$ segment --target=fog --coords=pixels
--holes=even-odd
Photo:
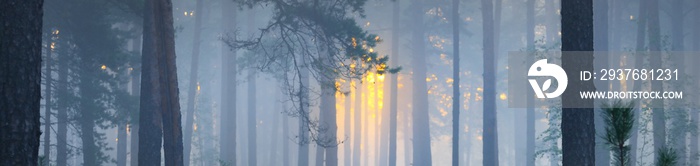
[[[513,106],[512,101],[528,98],[514,95],[509,83],[528,84],[509,80],[513,68],[509,58],[517,52],[604,51],[622,56],[606,56],[596,52],[595,61],[613,68],[640,68],[654,65],[654,60],[635,61],[635,52],[691,52],[700,49],[698,1],[625,0],[615,1],[585,0],[584,18],[562,16],[564,5],[558,0],[483,0],[479,1],[423,0],[174,0],[154,0],[155,8],[140,0],[45,0],[43,10],[41,84],[41,142],[39,152],[40,163],[48,165],[145,165],[156,163],[165,165],[182,160],[185,165],[440,165],[560,165],[577,161],[562,154],[591,151],[593,147],[584,143],[575,145],[573,150],[563,147],[562,132],[588,133],[586,140],[595,142],[595,157],[577,154],[583,165],[608,165],[619,161],[603,138],[606,130],[600,105],[595,107],[595,130],[568,130],[562,119],[562,103],[567,93],[559,100],[534,99],[530,92],[527,108]],[[698,165],[697,109],[693,101],[660,100],[661,111],[652,112],[658,103],[644,100],[634,112],[634,128],[621,143],[631,146],[630,165],[654,165],[662,143],[674,148],[678,165]],[[678,67],[689,82],[681,84],[690,97],[697,87],[695,58],[678,61],[663,59],[664,67]],[[561,35],[570,31],[583,48],[592,43],[591,49],[567,49]],[[596,85],[597,90],[630,89],[640,83],[614,82]],[[589,120],[576,125],[593,128],[593,106],[589,115],[563,114]],[[569,73],[564,57],[543,57],[553,59]],[[644,82],[638,89],[655,89],[657,84]],[[566,19],[580,25],[564,31]],[[144,131],[139,125],[154,123],[153,130]],[[585,89],[579,82],[569,81],[569,87]],[[172,18],[161,16],[170,10],[157,7],[172,7]],[[167,36],[172,31],[174,46],[168,46]],[[147,146],[157,153],[139,154]],[[674,84],[664,83],[658,87],[674,89]],[[588,65],[576,60],[575,67]]]

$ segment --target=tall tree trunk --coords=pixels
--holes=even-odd
[[[357,81],[355,85],[355,89],[354,92],[355,96],[354,117],[354,121],[353,148],[353,165],[355,166],[359,166],[361,165],[362,139],[362,106],[361,108],[362,100],[362,85],[361,81]]]
[[[160,81],[158,77],[157,49],[153,49],[157,44],[157,36],[155,24],[155,12],[153,8],[155,1],[145,1],[144,10],[142,64],[140,99],[139,128],[139,142],[138,165],[146,166],[147,165],[161,165],[162,130],[162,117],[159,109],[161,105],[160,101],[159,92]]]
[[[282,165],[284,166],[288,166],[291,164],[290,155],[289,151],[290,151],[288,139],[282,139],[284,140],[282,146],[282,156],[283,154],[282,161]],[[291,126],[291,125],[288,120],[290,118],[286,115],[288,114],[284,114],[282,118],[283,138],[290,138],[289,130],[289,126]]]
[[[95,143],[95,117],[94,113],[97,109],[93,100],[98,97],[94,95],[92,85],[94,82],[94,76],[96,71],[87,69],[87,70],[81,71],[79,87],[80,91],[80,98],[78,123],[81,132],[80,136],[82,144],[83,164],[86,165],[99,165],[98,156],[100,150]],[[80,62],[86,64],[86,62]]]
[[[684,51],[684,23],[683,21],[685,17],[683,6],[684,0],[674,0],[670,2],[672,9],[670,13],[671,25],[671,36],[672,44],[671,48],[674,53],[672,53],[673,58],[669,61],[680,70],[685,71],[684,56],[677,52]],[[670,105],[674,108],[670,111],[677,112],[671,114],[681,115],[673,117],[672,126],[675,130],[679,132],[675,138],[671,137],[673,144],[673,148],[678,156],[678,165],[686,165],[686,133],[687,123],[689,120],[687,117],[688,113],[685,108],[680,108],[676,106],[682,104],[675,101],[670,101]],[[684,88],[684,85],[678,85],[676,86],[670,86],[669,89],[674,90],[680,90]]]
[[[203,6],[203,0],[196,0],[195,20],[192,51],[188,92],[187,105],[187,114],[184,131],[184,141],[183,143],[184,147],[183,151],[184,163],[185,166],[188,166],[190,162],[192,139],[193,126],[195,106],[196,105],[195,100],[197,91],[198,81],[198,71],[199,61],[200,47],[201,41],[200,43],[202,16],[206,13],[202,10]]]
[[[483,151],[482,149],[483,157],[483,165],[499,165],[498,156],[498,146],[496,106],[495,102],[496,98],[495,91],[495,75],[496,73],[494,47],[494,33],[493,29],[494,25],[493,14],[493,5],[492,1],[486,0],[481,1],[481,7],[483,20],[483,55],[484,61],[483,70],[484,72],[483,77],[484,81],[483,102]]]
[[[308,90],[305,90],[306,86],[309,86],[309,69],[304,67],[300,67],[298,75],[298,78],[300,78],[299,83],[300,84],[298,94],[299,102],[298,100],[300,110],[298,111],[299,115],[299,138],[298,161],[298,166],[305,166],[309,165],[309,126],[308,121],[304,118],[309,118],[309,101]],[[304,62],[307,60],[303,57],[299,59]]]
[[[248,79],[248,88],[247,93],[248,103],[247,107],[248,107],[247,117],[248,131],[247,135],[248,137],[248,165],[253,166],[257,166],[257,124],[256,109],[257,111],[256,104],[256,88],[257,90],[256,83],[256,73],[251,69],[249,69],[248,76],[247,81]],[[251,20],[253,17],[251,14]]]
[[[596,89],[592,81],[584,82],[574,79],[572,79],[562,97],[562,124],[561,122],[563,163],[565,165],[589,165],[591,166],[595,164],[595,129],[594,120],[593,101],[580,99],[578,95],[578,91],[591,91]],[[562,51],[593,51],[593,5],[592,0],[567,0],[561,2]],[[563,52],[562,57],[562,67],[570,78],[577,78],[582,70],[593,71],[593,56],[591,52],[576,53],[570,52]]]
[[[129,118],[129,114],[132,110],[118,110],[123,113],[118,114],[117,134],[117,159],[116,157],[117,162],[117,166],[126,166],[127,156],[127,123]],[[119,89],[125,92],[128,92],[128,81],[130,78],[129,70],[125,68],[120,71],[118,78],[122,79],[125,81],[119,85]]]
[[[525,138],[525,153],[520,155],[525,155],[524,157],[525,161],[524,165],[529,166],[534,166],[535,162],[535,124],[535,108],[534,104],[533,91],[527,91],[527,106],[525,118],[526,125]],[[528,53],[527,63],[532,63],[535,56],[534,51],[536,51],[535,44],[536,39],[535,38],[535,0],[527,0],[526,4],[527,8],[526,15],[526,31],[527,41],[526,45]]]
[[[56,88],[57,96],[59,96],[57,99],[57,133],[56,137],[57,143],[56,148],[57,152],[56,159],[56,166],[66,166],[67,164],[68,152],[67,141],[68,109],[68,101],[63,97],[68,95],[68,91],[67,87],[68,83],[67,77],[68,73],[68,56],[58,56],[58,84]],[[60,46],[57,47],[60,55],[63,55],[65,49]],[[64,43],[59,41],[58,40],[56,45],[60,45],[57,43]]]
[[[2,26],[0,33],[0,79],[0,102],[0,130],[0,141],[5,145],[0,148],[0,165],[37,165],[41,131],[40,112],[41,88],[41,55],[43,0],[29,0],[27,1],[4,3],[0,11],[0,22]]]
[[[181,121],[181,115],[179,101],[179,97],[175,49],[172,4],[171,0],[158,0],[153,9],[155,14],[157,14],[155,21],[156,31],[159,35],[157,41],[156,49],[162,51],[157,54],[159,69],[159,75],[161,84],[160,89],[162,119],[163,133],[163,145],[165,165],[172,166],[179,166],[183,165],[183,145]]]
[[[636,36],[637,36],[636,43],[636,55],[634,56],[636,68],[643,68],[643,56],[642,54],[645,50],[646,33],[647,17],[647,9],[646,5],[648,4],[647,0],[640,0],[638,11],[639,11],[637,23],[637,27]],[[633,127],[632,131],[632,135],[630,139],[630,161],[631,165],[637,165],[637,156],[639,128],[641,124],[639,118],[642,112],[641,103],[637,103],[635,111],[635,119],[636,123]],[[642,81],[635,81],[633,87],[633,91],[637,91],[641,90],[642,86]]]
[[[414,0],[414,22],[413,42],[414,54],[412,59],[413,71],[413,94],[413,110],[412,114],[413,120],[413,165],[430,166],[432,164],[429,121],[428,106],[426,75],[425,48],[425,32],[423,19],[424,15],[423,8],[424,4],[424,0]]]
[[[397,154],[397,135],[398,97],[398,74],[390,74],[390,90],[389,99],[390,97],[389,108],[390,109],[388,118],[389,124],[389,141],[388,139],[389,147],[388,162],[389,166],[396,166]],[[391,60],[391,66],[398,66],[399,50],[399,29],[400,5],[399,1],[394,1],[392,7],[393,5],[392,14],[392,26],[391,51],[392,55]],[[404,149],[404,153],[406,152]]]
[[[44,158],[42,162],[45,166],[50,165],[50,152],[51,136],[51,108],[53,104],[52,99],[52,86],[53,82],[52,73],[53,58],[52,56],[53,48],[50,46],[53,45],[53,35],[49,35],[45,38],[49,40],[45,43],[49,46],[46,47],[45,68],[45,75],[46,80],[45,85],[45,96],[43,97],[45,101],[45,110],[43,120],[44,118],[44,132],[43,130],[44,138]]]
[[[658,8],[659,0],[648,0],[647,8],[648,12],[648,20],[649,46],[650,51],[655,52],[656,55],[649,56],[650,68],[657,68],[657,69],[662,67],[662,59],[658,51],[661,51],[661,41],[659,17],[659,6]],[[654,150],[660,149],[666,146],[666,130],[664,106],[664,101],[660,99],[655,99],[657,100],[652,100],[650,105],[653,111],[652,114],[653,132],[654,146]],[[661,82],[657,81],[651,81],[651,91],[663,91],[663,87]]]
[[[138,124],[139,116],[139,110],[138,108],[135,110],[131,110],[130,126],[129,127],[131,135],[131,144],[130,148],[131,166],[138,166],[139,130],[139,122]],[[136,64],[132,66],[131,75],[132,84],[131,95],[138,97],[140,96],[140,85],[141,81],[140,77],[141,71],[136,69],[141,68],[141,64]],[[141,48],[141,44],[142,44],[140,35],[137,38],[133,39],[132,46],[132,50],[138,52],[140,57]],[[142,32],[141,27],[138,27],[138,32]]]
[[[343,116],[344,118],[344,131],[345,137],[350,137],[351,135],[351,105],[352,105],[350,93],[348,93],[343,96],[345,104],[344,109],[345,112]],[[351,166],[352,160],[352,151],[350,142],[343,142],[344,146],[344,166]],[[349,80],[345,83],[349,84],[352,82]]]
[[[272,114],[273,112],[271,134],[270,140],[271,140],[270,146],[269,159],[269,164],[267,165],[278,165],[277,162],[278,157],[277,156],[278,151],[277,150],[277,144],[279,141],[279,133],[281,126],[279,126],[280,122],[279,123],[279,118],[281,111],[281,109],[279,101],[281,101],[281,100],[278,89],[275,89],[274,94],[275,92],[275,97],[273,101],[270,101],[274,104]],[[280,86],[276,86],[274,87],[278,87]]]
[[[452,102],[453,121],[452,130],[452,166],[459,166],[459,141],[460,127],[459,123],[460,113],[460,91],[459,84],[460,80],[459,75],[460,71],[459,60],[460,59],[459,48],[460,35],[459,30],[460,24],[462,23],[459,17],[459,0],[453,0],[452,5],[452,12],[453,46],[453,60],[452,58],[453,66],[453,80],[452,85],[453,89]]]
[[[322,86],[322,95],[325,96],[321,98],[321,102],[324,107],[320,111],[325,113],[325,117],[322,117],[327,125],[327,129],[323,135],[328,142],[335,144],[337,137],[337,130],[336,107],[336,100],[335,96],[336,90],[334,86],[334,77],[330,77],[325,80],[326,84]],[[325,156],[325,166],[338,166],[338,156],[337,154],[338,150],[336,145],[331,145],[330,147],[324,148]],[[329,60],[325,60],[327,64],[332,62]]]
[[[594,50],[596,51],[594,55],[594,69],[605,69],[609,68],[608,46],[609,35],[608,30],[608,0],[594,0],[594,38]],[[595,151],[595,159],[596,165],[610,165],[610,151],[607,145],[604,144],[605,140],[601,137],[596,137],[595,140],[600,144],[596,144]],[[594,119],[596,134],[599,135],[604,135],[606,123],[605,125],[602,109],[594,109]],[[608,91],[611,82],[605,82],[600,84],[595,85],[596,89],[602,91]]]
[[[235,58],[236,58],[235,50],[222,43],[221,66],[222,69],[221,74],[221,87],[222,91],[221,96],[221,102],[220,133],[219,146],[220,152],[219,157],[222,162],[228,165],[236,166],[237,162],[236,153],[236,96],[236,85],[237,75]],[[236,7],[232,1],[226,0],[222,0],[222,34],[233,34],[235,29],[235,10],[230,10]]]

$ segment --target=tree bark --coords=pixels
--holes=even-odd
[[[389,109],[390,107],[389,116],[389,141],[388,139],[389,147],[389,153],[388,162],[389,166],[396,166],[397,158],[397,135],[398,97],[398,74],[390,74],[390,102]],[[391,66],[399,66],[398,62],[399,54],[399,29],[400,5],[399,1],[394,1],[392,7],[393,5],[392,14],[392,27],[391,50],[392,56],[390,60],[391,62]]]
[[[595,131],[593,105],[593,101],[580,99],[578,95],[578,91],[592,91],[596,89],[592,81],[584,82],[575,79],[570,79],[568,87],[562,97],[562,121],[561,125],[562,135],[562,141],[563,165],[589,165],[591,166],[595,164]],[[593,51],[593,8],[592,0],[568,0],[566,1],[561,1],[562,32],[562,51]],[[582,70],[593,71],[593,56],[591,52],[576,53],[572,52],[563,52],[562,57],[562,67],[570,78],[577,78]]]
[[[0,11],[0,25],[3,25],[0,31],[0,54],[0,78],[4,78],[0,82],[0,111],[0,141],[5,145],[0,148],[0,165],[37,165],[41,131],[40,112],[41,89],[40,85],[41,79],[41,55],[43,0],[29,0],[27,1],[5,3]]]
[[[229,165],[236,166],[237,162],[236,153],[236,118],[236,85],[237,75],[235,58],[236,58],[235,50],[233,50],[222,43],[221,78],[222,93],[221,100],[220,135],[220,155],[219,157],[222,162]],[[229,34],[233,34],[235,27],[234,23],[236,22],[235,10],[231,10],[236,7],[232,1],[226,0],[222,0],[222,32],[224,35]]]
[[[185,121],[184,138],[184,147],[183,151],[184,159],[184,165],[187,166],[190,164],[191,149],[192,143],[192,137],[195,106],[196,105],[195,100],[197,91],[198,81],[198,71],[199,61],[200,47],[201,41],[200,43],[202,17],[204,12],[202,9],[203,7],[203,0],[196,0],[195,20],[192,51],[188,92],[187,105],[187,116]]]
[[[162,132],[162,117],[159,109],[161,106],[161,98],[159,95],[160,81],[158,78],[158,63],[157,59],[158,49],[156,49],[158,38],[158,34],[156,30],[155,22],[156,16],[154,8],[156,1],[145,1],[144,8],[143,38],[142,55],[142,66],[141,79],[139,125],[138,165],[146,166],[147,165],[161,165]]]

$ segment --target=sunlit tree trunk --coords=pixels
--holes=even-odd
[[[343,116],[344,120],[344,138],[346,137],[348,138],[348,142],[343,142],[344,148],[344,166],[351,166],[352,160],[352,154],[351,143],[349,142],[349,138],[351,138],[351,125],[352,127],[351,120],[351,111],[351,105],[352,105],[350,92],[346,94],[344,94],[344,100],[345,104],[344,109],[345,112]],[[351,80],[347,80],[346,82],[347,84],[351,84]]]
[[[424,22],[423,19],[425,13],[423,8],[424,4],[424,0],[414,0],[414,9],[412,9],[414,17],[413,24],[414,29],[413,34],[413,59],[412,57],[413,75],[413,110],[412,114],[413,120],[413,165],[430,166],[432,164],[429,121],[428,106],[426,75],[425,36]]]
[[[3,25],[0,32],[0,66],[0,101],[0,141],[4,144],[0,149],[0,165],[37,165],[41,131],[40,112],[41,88],[41,55],[43,0],[28,0],[5,3],[0,8],[0,25]]]
[[[353,147],[353,163],[351,163],[355,166],[360,166],[361,164],[361,156],[362,148],[361,150],[362,138],[362,106],[361,108],[362,100],[361,96],[362,94],[362,84],[359,80],[355,83],[354,92],[355,97],[354,116],[354,122]]]
[[[594,21],[593,25],[594,31],[594,50],[596,51],[594,55],[594,69],[604,69],[609,68],[609,58],[607,53],[609,45],[608,44],[609,37],[608,18],[608,0],[594,0]],[[604,144],[605,140],[601,137],[596,137],[595,158],[596,165],[610,165],[610,151],[607,145]],[[602,136],[605,132],[605,128],[606,124],[604,122],[602,109],[594,109],[594,119],[596,134]],[[606,91],[609,89],[610,83],[606,82],[604,83],[595,85],[597,90]]]
[[[388,142],[389,146],[388,161],[389,166],[396,166],[397,158],[397,136],[398,98],[398,74],[390,74],[390,92],[389,96],[390,100],[389,105],[389,109],[390,109],[388,118],[389,128],[389,138]],[[392,22],[391,49],[392,57],[390,58],[391,62],[390,66],[398,66],[399,50],[399,29],[400,5],[399,1],[394,1],[392,7]]]
[[[192,52],[190,70],[190,75],[188,88],[187,109],[187,116],[185,121],[184,136],[184,140],[183,144],[184,146],[183,153],[184,161],[184,165],[187,166],[190,164],[191,149],[192,143],[192,137],[194,116],[195,106],[195,99],[197,91],[198,81],[198,70],[199,62],[200,46],[201,26],[203,13],[203,0],[196,0],[195,19]]]
[[[595,164],[595,133],[593,101],[580,99],[578,92],[596,90],[592,81],[584,82],[572,79],[567,87],[568,89],[562,94],[562,123],[561,121],[563,165],[582,165],[591,166]],[[593,5],[592,0],[566,0],[561,2],[561,7],[562,51],[593,51]],[[570,78],[577,78],[579,75],[579,71],[585,70],[589,71],[593,70],[593,55],[589,52],[578,53],[568,52],[562,53],[562,67]]]
[[[220,124],[220,131],[219,148],[220,152],[219,157],[222,162],[228,165],[234,166],[237,164],[236,151],[236,103],[236,85],[237,75],[235,57],[236,55],[234,50],[222,43],[221,66],[221,87],[222,91],[221,95]],[[234,23],[236,22],[235,10],[230,10],[237,7],[232,1],[226,0],[222,0],[222,18],[222,35],[229,35],[234,33],[235,27]]]

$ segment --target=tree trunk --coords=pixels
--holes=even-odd
[[[135,110],[131,110],[131,116],[129,130],[130,128],[131,140],[130,154],[131,160],[131,166],[138,166],[139,130],[139,122],[138,124],[139,116],[139,112],[138,108]],[[141,81],[140,77],[141,71],[137,70],[137,68],[141,68],[140,64],[135,64],[137,65],[132,66],[131,76],[132,84],[131,95],[138,97],[140,96],[140,85]],[[142,44],[140,35],[138,37],[132,40],[132,50],[138,52],[140,57],[141,48],[141,44]],[[142,32],[141,27],[140,26],[138,32]]]
[[[193,43],[191,60],[190,73],[188,92],[187,105],[187,111],[186,124],[184,130],[184,140],[183,144],[184,146],[183,153],[184,161],[184,165],[187,166],[190,164],[191,149],[192,143],[192,137],[194,116],[195,106],[196,105],[195,100],[197,91],[198,81],[198,68],[199,64],[200,44],[201,25],[203,13],[203,0],[196,0],[195,21],[193,39]]]
[[[344,95],[345,108],[344,110],[345,112],[343,116],[344,120],[344,133],[345,137],[350,138],[351,134],[351,125],[352,127],[351,120],[351,106],[352,104],[351,99],[351,95],[348,93]],[[344,166],[351,166],[352,160],[352,154],[351,143],[349,142],[343,142],[344,146]],[[349,80],[345,83],[349,84],[352,82]]]
[[[643,56],[641,52],[645,51],[646,31],[647,11],[647,4],[646,0],[640,0],[639,8],[639,12],[637,24],[637,36],[636,45],[635,66],[637,68],[643,68]],[[635,125],[633,125],[632,134],[630,141],[630,165],[637,165],[637,154],[638,140],[640,121],[640,116],[642,112],[641,103],[637,103],[635,111]],[[642,86],[642,81],[635,81],[633,87],[633,91],[637,91],[641,90]]]
[[[330,143],[335,144],[337,139],[337,130],[336,107],[336,102],[335,95],[336,91],[334,85],[334,77],[330,77],[326,76],[325,84],[322,84],[322,92],[321,103],[323,107],[320,111],[325,116],[322,121],[327,125],[327,129],[324,134],[324,139]],[[338,166],[337,148],[336,144],[329,147],[323,148],[324,150],[317,153],[324,152],[325,154],[325,166]],[[326,63],[331,63],[330,60],[326,60],[325,59]]]
[[[526,137],[524,157],[525,161],[524,165],[529,166],[534,166],[535,162],[535,131],[535,108],[534,104],[533,91],[527,91],[527,107],[525,115],[526,126],[525,137]],[[526,45],[528,53],[527,63],[533,63],[534,56],[534,51],[536,51],[535,44],[536,39],[535,38],[535,0],[527,0],[526,4],[527,8],[526,15],[526,31],[527,41]]]
[[[428,106],[426,75],[425,48],[425,32],[423,19],[424,15],[423,5],[424,7],[423,0],[414,0],[414,22],[413,42],[414,54],[412,60],[413,70],[413,94],[413,110],[412,114],[413,120],[413,165],[430,166],[432,164],[429,121]]]
[[[45,87],[45,96],[43,97],[45,101],[45,110],[43,120],[44,118],[44,132],[43,130],[44,138],[44,158],[41,162],[46,166],[50,165],[50,159],[51,129],[51,106],[53,105],[52,98],[52,82],[53,82],[51,65],[53,65],[53,59],[52,55],[53,49],[51,46],[54,42],[52,39],[54,35],[48,35],[46,39],[49,39],[46,43],[49,47],[46,47],[45,68],[45,75],[46,80]]]
[[[95,143],[95,117],[94,113],[97,109],[93,100],[91,100],[97,98],[93,92],[94,90],[92,87],[94,80],[95,71],[87,69],[89,71],[81,71],[79,87],[80,91],[80,98],[78,124],[80,128],[80,135],[82,144],[83,164],[86,165],[99,165],[101,161],[98,161],[98,155],[100,151]],[[86,62],[80,62],[86,64]]]
[[[396,166],[397,156],[397,130],[398,102],[398,74],[390,74],[390,91],[389,120],[389,141],[388,139],[389,147],[389,153],[388,162],[389,166]],[[392,29],[391,50],[393,55],[391,58],[391,66],[399,66],[398,62],[399,54],[399,29],[400,5],[399,1],[394,1],[392,7],[393,5],[392,14]]]
[[[0,123],[0,140],[4,145],[0,150],[0,165],[37,165],[41,131],[40,112],[41,88],[41,55],[43,0],[29,0],[27,1],[5,3],[0,12],[0,22],[3,26],[0,33],[0,57],[0,79]]]
[[[68,109],[68,100],[61,97],[57,97],[57,134],[56,138],[57,142],[56,148],[57,152],[56,159],[56,166],[66,166],[67,164],[68,152],[67,141]],[[68,82],[67,78],[68,72],[68,56],[58,56],[58,85],[56,88],[57,96],[68,96]],[[65,53],[61,46],[59,46],[56,48],[60,50],[59,54]],[[57,45],[59,45],[57,41]]]
[[[236,166],[237,162],[236,153],[236,101],[236,85],[237,75],[235,58],[236,58],[235,50],[233,50],[222,43],[221,66],[222,69],[221,74],[221,87],[222,91],[221,95],[220,140],[219,139],[220,160],[227,165]],[[234,23],[236,22],[235,10],[230,10],[236,7],[232,1],[226,0],[222,0],[222,30],[224,35],[229,34],[234,34],[235,27]]]
[[[671,58],[670,62],[674,63],[674,66],[681,70],[685,71],[684,56],[677,52],[684,51],[684,17],[684,10],[683,6],[684,0],[674,0],[670,2],[672,9],[670,13],[671,23],[671,36],[672,44],[671,48],[674,53],[672,53],[673,58]],[[686,111],[686,108],[677,108],[670,111],[678,112],[674,114],[681,116],[674,116],[673,118],[672,127],[680,133],[674,138],[672,136],[673,148],[678,156],[678,165],[686,165],[686,132],[689,119],[687,116],[690,113]],[[685,88],[685,85],[669,86],[669,90],[681,90]],[[681,103],[669,100],[671,105],[680,105]]]
[[[594,55],[594,69],[606,69],[610,67],[607,53],[609,40],[608,25],[608,0],[594,0],[594,38],[594,50],[596,51]],[[604,144],[605,140],[601,136],[595,138],[596,143],[595,150],[595,159],[596,165],[611,165],[610,151],[607,145]],[[594,109],[594,119],[596,134],[599,135],[604,135],[606,126],[604,119],[602,109]],[[609,91],[610,82],[603,82],[605,83],[595,85],[596,89],[602,91]]]
[[[648,19],[649,47],[650,51],[655,52],[656,55],[649,56],[650,68],[655,68],[657,69],[662,67],[662,59],[658,51],[661,51],[661,41],[659,17],[659,13],[658,0],[648,0],[647,8],[648,14]],[[657,100],[652,100],[650,106],[653,110],[652,115],[654,147],[655,151],[662,148],[666,146],[666,130],[664,106],[664,101],[661,99],[655,99]],[[657,81],[651,81],[651,91],[664,91],[664,89],[661,82]]]
[[[570,79],[568,87],[562,97],[562,121],[561,125],[562,135],[562,141],[563,165],[589,165],[591,166],[595,164],[595,131],[593,105],[593,101],[580,99],[578,92],[596,90],[592,81],[584,82],[574,79]],[[570,0],[561,2],[562,32],[562,51],[593,51],[593,8],[592,0]],[[579,72],[584,70],[593,71],[593,56],[591,52],[576,53],[570,52],[564,52],[562,55],[562,67],[570,78],[578,78]]]
[[[483,56],[484,60],[483,69],[484,72],[483,77],[484,81],[483,102],[483,152],[483,165],[492,165],[496,166],[499,165],[498,156],[497,116],[496,115],[495,75],[496,73],[494,47],[494,33],[493,29],[494,25],[493,14],[493,2],[486,0],[482,0],[481,5],[483,21]]]
[[[453,121],[452,130],[452,166],[459,166],[459,137],[460,131],[459,118],[461,105],[460,102],[460,91],[459,84],[460,80],[459,75],[460,71],[459,62],[460,57],[459,52],[459,40],[460,35],[459,30],[460,25],[462,22],[459,16],[459,0],[453,0],[452,5],[453,44],[453,80],[452,85],[453,89],[452,102]]]
[[[158,37],[156,32],[155,21],[156,17],[153,8],[155,1],[145,1],[144,10],[142,62],[140,100],[139,127],[138,164],[143,166],[150,165],[161,165],[162,129],[162,120],[161,113],[159,109],[161,105],[160,101],[159,92],[160,81],[158,77],[157,55],[158,51],[156,48]]]
[[[282,125],[283,131],[283,138],[285,138],[284,140],[282,146],[282,156],[283,154],[282,161],[282,165],[285,166],[289,166],[291,163],[289,149],[289,140],[287,139],[286,138],[290,138],[289,130],[289,126],[291,126],[291,125],[288,121],[289,118],[286,113],[282,118],[283,122],[282,121],[283,127]]]
[[[277,144],[279,141],[279,129],[281,128],[279,120],[280,112],[281,109],[279,101],[281,101],[281,100],[278,89],[275,89],[275,97],[273,101],[270,101],[274,104],[274,108],[272,112],[273,113],[272,122],[271,135],[270,139],[271,141],[270,146],[271,144],[269,155],[269,164],[267,165],[278,165],[277,162],[278,157],[277,156],[278,151],[277,150]],[[274,87],[278,87],[280,86],[276,86]]]
[[[299,106],[300,110],[298,111],[299,115],[299,138],[298,161],[298,166],[305,166],[309,165],[309,125],[306,118],[309,118],[309,111],[308,102],[309,98],[307,89],[305,91],[306,86],[309,86],[309,69],[303,67],[299,67],[301,68],[298,74],[299,80],[300,85],[298,93],[299,101]],[[300,59],[302,61],[306,61],[305,56]]]
[[[356,84],[354,92],[355,92],[354,121],[355,121],[354,125],[353,144],[353,165],[355,166],[359,166],[361,165],[362,139],[362,106],[361,108],[362,100],[361,96],[362,94],[362,85],[361,81],[357,81]]]
[[[247,104],[248,109],[247,118],[248,130],[247,134],[248,138],[248,166],[257,166],[257,124],[256,109],[257,111],[256,104],[256,73],[251,69],[249,69],[248,76],[247,81],[248,79],[248,92],[247,90],[248,106]],[[254,16],[250,15],[251,19]]]

